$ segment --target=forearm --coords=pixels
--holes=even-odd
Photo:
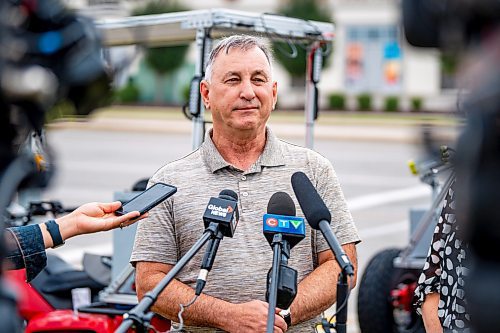
[[[4,237],[6,246],[5,258],[9,263],[8,269],[19,269],[25,267],[26,269],[27,281],[30,281],[45,267],[47,258],[43,244],[42,234],[38,225],[27,225],[29,226],[18,227],[14,227],[6,229]]]
[[[59,227],[59,230],[63,241],[66,241],[67,239],[78,235],[78,230],[76,222],[72,220],[70,216],[66,215],[55,220]],[[51,248],[53,245],[53,241],[51,236],[46,227],[45,223],[41,223],[43,224],[39,224],[43,239],[45,248]]]
[[[182,316],[185,324],[192,326],[203,326],[214,327],[226,330],[231,316],[229,313],[233,304],[204,294],[201,294],[195,302],[183,312]],[[178,322],[178,314],[180,310],[180,304],[187,304],[194,298],[194,290],[180,281],[174,279],[160,295],[152,308],[153,311],[171,320]],[[165,276],[161,272],[150,276],[145,279],[142,279],[141,286],[138,290],[138,295],[140,299],[144,296],[145,292],[152,290],[161,280]]]
[[[339,271],[338,265],[332,260],[327,261],[318,267],[310,274],[299,283],[297,295],[290,309],[291,313],[292,325],[296,324],[315,317],[328,308],[335,302],[336,296],[336,287]]]
[[[443,332],[443,327],[442,329],[441,323],[438,316],[438,312],[439,294],[437,293],[431,293],[426,296],[424,301],[421,307],[422,311],[422,315],[426,332],[431,332],[436,333]]]
[[[335,303],[337,294],[337,283],[340,272],[340,268],[331,251],[325,251],[318,254],[320,265],[310,274],[299,283],[297,296],[292,304],[291,311],[292,325],[315,317]],[[354,267],[354,276],[348,280],[350,289],[355,288],[357,275],[357,260],[356,249],[354,243],[350,243],[342,246],[342,247]]]

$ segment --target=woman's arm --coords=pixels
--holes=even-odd
[[[437,293],[433,293],[426,295],[425,299],[421,307],[422,315],[426,332],[438,333],[442,333],[443,329],[440,321],[438,317],[438,306],[440,295]]]

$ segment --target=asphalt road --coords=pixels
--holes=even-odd
[[[363,241],[358,247],[360,278],[368,261],[376,252],[389,247],[401,247],[407,244],[409,230],[408,211],[410,207],[425,207],[430,201],[430,189],[419,182],[418,178],[411,175],[406,164],[409,159],[418,157],[420,153],[419,147],[413,144],[384,140],[338,140],[321,138],[315,140],[315,149],[332,161],[343,188],[346,198]],[[45,198],[61,200],[66,206],[74,206],[91,201],[111,201],[115,191],[129,190],[135,181],[149,176],[165,163],[180,158],[191,151],[191,138],[189,132],[172,134],[166,132],[130,131],[109,131],[78,129],[67,129],[63,128],[48,131],[48,140],[55,153],[58,172],[49,190],[44,193]],[[78,264],[83,251],[106,254],[112,252],[111,233],[102,233],[90,236],[83,236],[69,240],[67,245],[54,251],[73,263]],[[358,332],[355,311],[356,290],[354,291],[349,302],[349,332]],[[279,136],[294,143],[303,144],[304,139],[296,136]]]

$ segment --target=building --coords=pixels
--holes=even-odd
[[[368,94],[372,96],[374,109],[382,109],[385,96],[396,96],[400,101],[400,109],[405,110],[411,109],[410,100],[416,98],[423,100],[423,109],[434,111],[445,111],[453,108],[456,94],[454,90],[442,89],[442,78],[440,64],[440,54],[437,50],[420,49],[410,46],[404,38],[401,25],[400,0],[318,0],[321,6],[328,8],[335,23],[336,35],[329,66],[323,70],[320,85],[321,107],[328,107],[328,96],[333,93],[341,94],[347,96],[347,108],[356,109],[356,97],[361,94]],[[82,12],[95,18],[123,16],[136,6],[143,5],[145,1],[133,0],[65,0],[68,4],[78,7]],[[184,6],[194,9],[227,8],[255,12],[275,12],[279,6],[284,4],[287,0],[208,0],[202,1],[186,0],[181,2]],[[280,106],[286,108],[303,106],[304,94],[304,87],[294,87],[291,78],[285,70],[277,64],[275,68],[275,75],[280,84]],[[184,71],[192,71],[195,54],[193,49],[188,59],[193,59]],[[169,82],[180,82],[176,78]],[[135,66],[136,71],[141,67]],[[185,72],[181,76],[185,79]]]

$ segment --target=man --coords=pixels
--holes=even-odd
[[[203,233],[204,227],[201,219],[209,198],[224,189],[235,190],[239,198],[240,219],[234,237],[222,240],[204,292],[182,315],[188,332],[265,332],[269,305],[265,302],[266,276],[272,264],[272,251],[262,233],[262,217],[272,194],[282,190],[293,196],[290,178],[295,171],[303,171],[310,177],[328,206],[334,213],[332,226],[350,259],[356,264],[355,244],[359,239],[331,164],[324,158],[313,151],[278,140],[265,125],[277,102],[277,83],[272,80],[271,58],[267,47],[257,38],[246,36],[233,36],[223,40],[212,52],[208,61],[205,80],[201,82],[200,88],[205,108],[212,112],[213,130],[209,131],[201,147],[187,156],[160,169],[150,180],[151,184],[161,181],[177,185],[177,195],[150,212],[150,218],[139,225],[131,261],[137,265],[136,285],[139,299],[156,285]],[[335,289],[339,268],[322,236],[310,228],[305,238],[291,252],[290,266],[298,270],[298,294],[290,309],[291,328],[276,310],[274,332],[310,332],[317,316],[335,302]],[[175,321],[181,304],[188,304],[192,299],[203,253],[199,253],[185,267],[165,290],[153,307],[154,311]],[[298,215],[303,215],[297,205]]]

